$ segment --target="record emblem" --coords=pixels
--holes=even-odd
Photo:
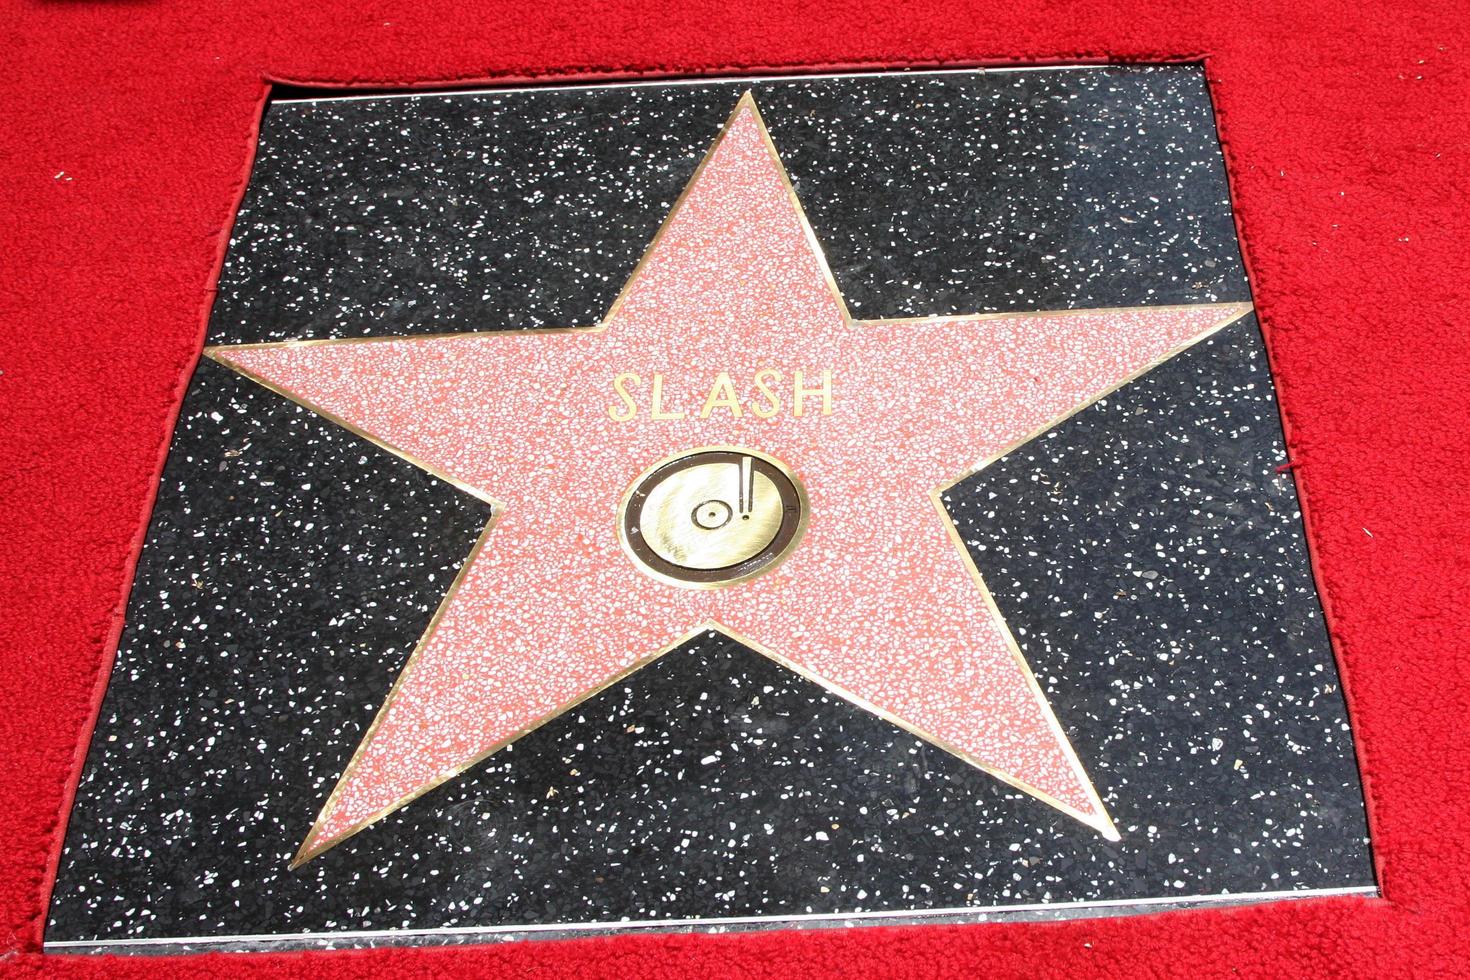
[[[731,447],[693,450],[662,460],[639,477],[623,500],[620,510],[619,534],[626,551],[643,571],[671,584],[695,588],[726,586],[753,577],[776,566],[797,545],[807,521],[807,495],[793,473],[780,461],[755,451]]]

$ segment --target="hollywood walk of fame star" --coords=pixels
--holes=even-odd
[[[607,315],[596,327],[212,347],[207,355],[493,504],[493,516],[302,844],[292,866],[310,859],[704,630],[720,631],[1115,839],[1117,832],[943,508],[943,489],[1249,311],[1237,304],[855,321],[847,310],[749,93],[741,101]],[[662,574],[629,541],[641,527],[625,510],[658,462],[712,449],[742,460],[740,519],[759,484],[765,502],[785,472],[804,512],[779,557],[712,589]],[[690,518],[701,528],[731,519],[732,508],[718,501]],[[769,461],[758,483],[748,461]]]

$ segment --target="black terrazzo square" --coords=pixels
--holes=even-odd
[[[286,866],[490,514],[487,505],[212,362],[202,362],[187,392],[127,611],[127,622],[69,825],[46,936],[49,948],[121,951],[272,946],[474,941],[640,923],[725,928],[937,917],[1103,914],[1237,898],[1373,889],[1366,821],[1343,699],[1313,582],[1261,334],[1249,316],[1117,391],[948,492],[945,504],[1124,838],[1117,844],[720,635],[691,642],[293,873]],[[743,90],[752,89],[853,315],[868,317],[1249,301],[1203,73],[1173,66],[869,75],[284,101],[270,105],[209,326],[210,344],[595,323],[620,288]]]

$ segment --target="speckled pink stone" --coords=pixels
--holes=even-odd
[[[876,323],[848,321],[750,103],[744,103],[603,330],[562,333],[487,333],[434,338],[223,349],[216,356],[504,504],[487,539],[302,849],[314,854],[689,633],[716,623],[1106,832],[1111,827],[1100,803],[936,509],[931,492],[1237,317],[1241,308],[1210,306]],[[781,459],[798,474],[811,496],[807,535],[776,571],[726,589],[692,591],[642,574],[620,547],[616,531],[622,495],[647,466],[676,452],[713,444],[750,447]],[[697,415],[716,373],[728,372],[746,397],[761,368],[833,374],[833,414],[795,417],[787,410],[769,420],[718,410],[705,420]],[[630,423],[612,421],[613,377],[625,371],[643,378],[642,414]],[[656,372],[665,376],[665,408],[688,412],[684,419],[655,421],[646,416],[649,383]]]

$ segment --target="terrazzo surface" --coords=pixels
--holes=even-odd
[[[698,638],[293,873],[285,867],[490,514],[487,505],[212,363],[202,363],[185,401],[128,610],[128,621],[67,836],[47,941],[931,909],[1372,885],[1365,824],[1343,705],[1310,576],[1260,335],[1249,317],[1180,355],[948,492],[945,503],[1124,839],[1116,844],[721,636]],[[1176,67],[682,85],[278,104],[269,109],[210,328],[210,343],[590,324],[604,313],[745,86],[752,90],[854,317],[1248,301],[1202,75]]]

